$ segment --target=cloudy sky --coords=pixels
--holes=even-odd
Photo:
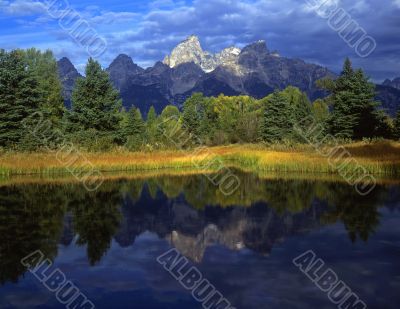
[[[254,41],[264,39],[271,50],[277,50],[284,56],[302,59],[323,65],[338,73],[345,56],[351,57],[356,66],[363,67],[370,76],[376,81],[400,76],[400,0],[325,0],[342,8],[377,42],[377,48],[368,58],[362,58],[330,28],[326,19],[319,16],[307,6],[307,1],[315,2],[324,0],[178,0],[132,0],[95,1],[89,0],[45,0],[39,1],[23,0],[7,1],[0,0],[0,48],[6,49],[36,47],[42,49],[52,48],[57,58],[67,56],[81,71],[89,55],[85,47],[76,43],[71,35],[59,25],[59,21],[49,14],[47,1],[54,1],[58,4],[64,3],[58,11],[68,9],[79,14],[79,18],[86,21],[107,43],[107,49],[99,58],[103,66],[107,66],[119,53],[125,53],[131,56],[135,62],[144,67],[153,65],[155,61],[162,60],[176,44],[191,34],[198,35],[204,49],[214,52],[231,45],[243,46]]]

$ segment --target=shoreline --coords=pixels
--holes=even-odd
[[[102,173],[149,173],[162,174],[168,171],[176,174],[195,173],[213,173],[218,171],[221,167],[256,173],[291,173],[309,175],[315,174],[335,175],[340,176],[339,171],[351,174],[359,174],[361,166],[369,175],[396,178],[400,175],[400,143],[384,141],[372,144],[356,143],[342,146],[351,154],[352,162],[346,162],[344,158],[336,157],[331,158],[336,164],[331,164],[328,158],[319,154],[310,147],[304,146],[294,149],[278,150],[271,147],[255,144],[222,146],[203,148],[195,150],[179,151],[132,152],[116,151],[101,153],[83,153],[84,162],[78,160],[68,165],[58,160],[56,153],[6,153],[0,154],[0,178],[6,179],[15,176],[64,176],[70,174],[72,170],[77,173],[84,173],[94,169]],[[68,154],[60,154],[67,158]]]
[[[104,172],[102,176],[103,182],[126,181],[144,181],[164,178],[204,176],[206,174],[213,174],[213,171],[202,171],[190,169],[185,170],[167,169],[162,170],[144,171],[140,173],[124,172]],[[238,172],[244,174],[251,174],[261,180],[278,181],[295,181],[316,182],[339,183],[346,183],[345,179],[337,174],[311,173],[277,172],[262,172],[256,173],[239,169],[235,169],[233,173]],[[76,185],[83,182],[68,173],[64,174],[50,175],[30,174],[32,175],[17,175],[0,177],[0,188],[3,187],[19,185]],[[375,177],[377,185],[400,185],[400,178],[380,175]],[[99,178],[94,177],[91,179],[89,176],[88,180],[94,180]]]

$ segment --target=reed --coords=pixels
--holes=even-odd
[[[358,143],[343,145],[343,148],[351,154],[351,161],[341,157],[339,152],[329,157],[324,156],[311,147],[302,146],[298,148],[281,150],[261,145],[235,145],[206,148],[197,150],[142,152],[131,153],[123,150],[104,153],[83,153],[78,157],[71,158],[68,154],[44,153],[0,153],[0,176],[5,177],[15,175],[58,175],[89,171],[95,169],[104,172],[131,172],[173,170],[192,170],[212,172],[218,170],[218,162],[222,161],[225,166],[257,172],[310,173],[316,173],[339,174],[339,172],[357,173],[361,171],[360,167],[364,168],[370,174],[377,175],[400,176],[400,143],[388,141],[383,141],[372,143]],[[327,152],[331,149],[323,149]]]

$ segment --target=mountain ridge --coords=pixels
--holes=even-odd
[[[63,89],[63,96],[65,101],[65,105],[68,107],[72,106],[71,105],[71,99],[72,93],[75,83],[76,80],[82,76],[75,67],[72,63],[67,57],[64,57],[57,61],[57,66],[61,83],[62,83]]]
[[[311,100],[323,97],[327,94],[316,87],[315,82],[324,77],[336,78],[337,74],[322,66],[316,64],[308,63],[303,60],[283,57],[276,52],[270,52],[265,41],[261,40],[250,44],[241,49],[234,46],[228,47],[215,54],[204,51],[197,36],[192,35],[177,45],[163,61],[156,62],[154,66],[146,69],[140,67],[127,54],[121,54],[115,58],[107,69],[114,86],[120,91],[124,106],[128,108],[133,105],[137,107],[145,114],[153,104],[159,114],[165,106],[169,104],[180,106],[195,92],[203,92],[205,96],[232,95],[248,95],[259,99],[271,93],[276,89],[283,89],[289,86],[297,87],[308,95]],[[400,98],[400,89],[393,88],[386,80],[383,85],[378,85],[378,93],[377,97],[383,101],[383,107],[392,115],[396,112]],[[65,94],[66,102],[70,99],[72,79],[77,78],[76,74],[71,74],[71,67],[67,78],[60,70],[60,76],[66,89]]]
[[[392,80],[388,79],[385,80],[382,85],[385,86],[389,86],[397,89],[400,90],[400,77],[397,77]]]

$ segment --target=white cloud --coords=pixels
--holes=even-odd
[[[105,24],[124,23],[129,22],[134,20],[140,17],[140,14],[129,12],[111,12],[105,11],[100,14],[96,16],[90,18],[90,22],[98,24]]]
[[[25,16],[43,14],[47,12],[46,7],[44,4],[38,1],[21,0],[11,1],[13,2],[4,1],[1,3],[1,7],[2,11],[9,15],[18,16]]]
[[[78,11],[100,35],[107,39],[108,49],[101,59],[103,65],[108,65],[118,53],[126,53],[133,57],[135,62],[146,66],[164,58],[179,41],[192,34],[199,36],[204,49],[215,52],[229,45],[242,46],[260,39],[266,40],[269,48],[279,50],[283,56],[300,58],[325,65],[334,70],[339,70],[345,56],[354,56],[353,52],[334,31],[330,29],[325,20],[307,9],[306,1],[313,3],[323,0],[195,0],[191,3],[181,0],[156,0],[147,2],[146,13],[104,10],[99,4],[93,6],[91,1],[85,1],[86,8]],[[398,75],[400,68],[398,53],[400,43],[396,38],[400,26],[398,17],[400,6],[400,0],[383,0],[379,2],[370,0],[328,0],[332,4],[337,4],[350,12],[353,18],[369,32],[378,41],[378,47],[373,56],[364,67],[371,67],[371,75],[390,76]],[[51,21],[38,0],[0,1],[0,10],[12,16],[21,16],[34,15],[34,18],[17,17],[23,26],[32,28],[36,27],[38,32],[48,31],[48,38],[44,39],[52,48],[63,47],[57,55],[62,56],[63,52],[70,50],[67,56],[72,57],[75,63],[84,63],[87,57],[85,50],[78,48],[71,48],[72,42],[67,33],[63,33],[55,20]],[[15,40],[5,40],[3,35],[0,39],[3,45],[13,44],[19,46]],[[389,59],[397,60],[389,63]]]

